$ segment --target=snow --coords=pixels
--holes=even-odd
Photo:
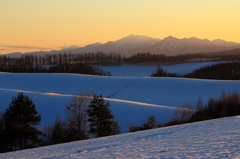
[[[229,92],[235,91],[240,93],[240,81],[205,80],[176,78],[155,78],[149,77],[153,70],[156,70],[157,66],[124,66],[104,66],[103,70],[112,72],[115,77],[105,77],[85,75],[69,74],[56,74],[0,73],[0,100],[1,102],[0,111],[4,111],[8,108],[13,96],[16,96],[18,92],[23,92],[30,97],[34,101],[36,108],[42,116],[41,127],[47,124],[53,124],[56,116],[66,117],[65,105],[70,103],[73,93],[78,93],[90,90],[94,91],[97,95],[102,94],[105,100],[109,101],[112,112],[120,123],[125,134],[130,124],[139,125],[150,115],[155,115],[159,122],[165,122],[172,118],[176,106],[180,106],[185,102],[195,105],[198,98],[201,97],[205,105],[210,97],[218,98],[222,91]],[[240,158],[239,151],[240,153],[240,116],[233,117],[169,127],[162,128],[146,131],[87,140],[37,148],[7,153],[0,154],[0,159],[11,158],[97,158]],[[170,72],[176,72],[182,74],[188,73],[197,68],[212,64],[214,63],[189,63],[162,67]],[[106,70],[108,68],[113,70]]]
[[[240,150],[239,143],[240,145],[240,119],[239,115],[234,117],[224,118],[175,126],[168,127],[139,132],[106,137],[86,140],[72,142],[68,143],[49,146],[6,153],[1,154],[1,159],[17,158],[20,159],[36,159],[41,158],[50,159],[56,158],[61,159],[82,158],[80,159],[107,158],[205,158],[240,158],[239,154]]]
[[[195,70],[200,68],[209,66],[220,63],[225,63],[224,61],[222,62],[202,62],[186,63],[173,65],[163,66],[161,67],[169,72],[174,73],[180,73],[178,74],[182,75],[193,72]]]
[[[158,118],[160,122],[166,121],[166,120],[171,118],[174,110],[172,107],[167,108],[154,106],[143,106],[144,103],[140,104],[133,104],[126,102],[122,102],[112,101],[112,99],[108,99],[111,106],[110,108],[115,116],[116,120],[120,122],[121,126],[122,126],[123,132],[127,132],[128,126],[132,124],[138,125],[145,120],[147,116],[154,115]],[[37,110],[42,117],[41,126],[45,126],[47,124],[53,124],[57,116],[61,116],[62,120],[66,118],[65,105],[70,103],[71,99],[71,95],[51,95],[47,94],[35,93],[24,92],[24,94],[28,95],[34,101]],[[11,101],[12,97],[17,95],[18,92],[22,92],[24,91],[6,91],[0,90],[1,98],[0,96],[1,104],[1,108],[0,110],[5,111],[8,107]]]
[[[65,105],[70,103],[72,93],[91,90],[98,94],[102,94],[105,99],[110,101],[112,112],[123,127],[123,132],[127,131],[129,125],[133,124],[138,125],[144,121],[147,116],[154,115],[158,118],[158,122],[165,122],[173,117],[174,108],[181,105],[186,101],[194,106],[199,96],[206,103],[210,96],[211,97],[218,98],[222,91],[235,91],[240,92],[240,81],[225,81],[203,80],[190,79],[172,78],[130,77],[104,77],[69,74],[20,74],[2,73],[0,76],[1,81],[0,86],[0,99],[2,103],[0,110],[4,111],[9,105],[13,96],[16,96],[18,92],[24,92],[25,94],[30,96],[36,105],[36,108],[42,116],[42,121],[40,125],[53,124],[57,115],[61,116],[63,120],[66,116],[65,109]]]
[[[90,90],[94,91],[97,95],[102,94],[105,100],[109,101],[111,106],[110,108],[117,121],[119,121],[122,127],[123,133],[127,132],[128,128],[131,124],[138,125],[145,121],[148,116],[155,115],[159,122],[163,123],[172,118],[174,113],[175,107],[180,106],[184,103],[187,102],[194,106],[198,98],[201,97],[205,105],[210,97],[217,98],[219,97],[222,91],[229,92],[235,91],[240,93],[240,81],[203,80],[194,79],[172,78],[133,77],[105,77],[85,75],[69,74],[51,74],[5,73],[0,73],[0,98],[1,104],[0,111],[4,111],[8,108],[13,96],[16,96],[18,92],[23,92],[33,100],[37,109],[42,117],[41,128],[47,124],[53,124],[57,116],[61,116],[63,120],[66,118],[65,105],[70,103],[72,94]],[[128,71],[138,66],[123,66],[129,68]],[[176,64],[175,69],[180,68]],[[143,66],[138,67],[144,72],[142,68]]]
[[[123,65],[119,66],[97,66],[100,68],[111,73],[112,76],[125,76],[129,77],[144,76],[150,76],[151,74],[156,72],[158,65]],[[172,73],[178,73],[182,75],[185,74],[193,72],[195,69],[199,69],[199,68],[208,66],[213,65],[219,63],[224,63],[224,61],[222,62],[199,62],[187,63],[171,65],[163,66],[159,66],[162,68]]]

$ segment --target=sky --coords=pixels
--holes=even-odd
[[[108,41],[115,41],[131,34],[148,36],[162,39],[170,35],[179,38],[185,38],[196,37],[202,39],[206,38],[210,40],[221,39],[228,41],[232,41],[240,43],[240,1],[238,0],[0,0],[0,54],[4,54],[14,52],[22,52],[41,51],[58,50],[72,45],[83,46],[97,42],[104,43]]]

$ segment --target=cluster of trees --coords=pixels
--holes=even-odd
[[[148,117],[147,116],[147,120],[143,122],[140,126],[130,125],[128,131],[129,132],[143,131],[144,130],[153,129],[161,126],[161,124],[157,124],[157,118],[153,115]]]
[[[224,117],[228,117],[233,116],[240,115],[240,96],[239,94],[235,92],[229,93],[222,92],[219,99],[210,98],[208,101],[207,105],[203,107],[201,104],[201,102],[197,102],[199,103],[197,109],[197,111],[193,114],[189,120],[189,122],[193,122],[198,121],[213,119]]]
[[[0,66],[0,71],[4,72],[21,73],[67,73],[86,74],[94,75],[107,76],[111,76],[111,72],[107,72],[96,66],[92,66],[83,64],[62,64],[60,65],[55,65],[45,66],[37,65],[39,66],[27,65],[15,65],[3,66],[5,65]]]
[[[18,93],[17,97],[13,97],[12,101],[8,109],[4,113],[0,113],[0,152],[4,152],[24,149],[46,145],[56,144],[61,143],[92,138],[113,135],[121,133],[121,128],[120,124],[113,119],[115,118],[110,109],[110,104],[103,99],[101,95],[97,96],[90,91],[86,93],[74,94],[72,100],[70,104],[66,106],[67,117],[66,121],[62,121],[60,117],[57,117],[53,126],[49,125],[44,127],[43,131],[38,130],[38,126],[41,120],[41,116],[37,111],[33,102],[30,98],[22,93]]]
[[[152,77],[176,77],[189,78],[208,79],[230,80],[239,80],[240,78],[240,62],[228,62],[226,63],[221,63],[197,69],[191,73],[185,74],[186,75],[182,75],[175,73],[170,73],[160,67],[158,67],[155,73],[151,74]]]
[[[28,66],[51,65],[59,65],[74,64],[107,65],[111,65],[134,64],[162,64],[160,65],[169,64],[183,63],[192,62],[215,61],[240,61],[240,57],[238,54],[228,55],[221,55],[221,53],[217,54],[199,54],[201,53],[193,54],[187,54],[181,55],[167,56],[164,54],[139,53],[138,53],[129,57],[127,57],[118,53],[108,53],[98,52],[94,53],[90,52],[88,53],[66,53],[52,54],[48,54],[44,56],[40,55],[39,56],[35,55],[24,54],[19,58],[15,58],[7,57],[6,55],[0,56],[0,65],[5,66],[15,65],[22,66]]]
[[[240,55],[229,55],[211,54],[212,55],[204,54],[199,54],[201,53],[193,54],[185,54],[181,55],[167,56],[164,54],[159,54],[143,53],[139,53],[127,58],[125,57],[123,57],[123,64],[152,64],[165,65],[181,63],[196,62],[216,61],[240,61]]]
[[[54,125],[47,125],[43,130],[45,138],[45,142],[44,145],[48,145],[68,142],[87,139],[91,138],[107,136],[111,135],[115,135],[121,133],[121,128],[120,124],[113,119],[115,118],[110,109],[110,104],[103,99],[101,95],[97,96],[90,91],[86,92],[86,93],[82,92],[82,93],[73,95],[72,100],[70,104],[66,106],[67,118],[65,122],[58,116],[55,121]],[[93,98],[91,97],[93,94]]]
[[[157,128],[169,126],[181,124],[189,122],[190,119],[193,115],[196,110],[195,110],[193,106],[192,107],[189,103],[185,103],[181,106],[183,107],[177,107],[175,110],[174,117],[170,120],[165,123],[157,123],[157,119],[154,115],[147,117],[147,120],[143,122],[140,126],[130,125],[128,132],[133,132],[140,131]],[[200,100],[202,99],[200,98],[199,98]]]
[[[235,92],[229,93],[222,92],[219,98],[220,99],[209,98],[208,103],[204,106],[201,98],[198,99],[195,107],[191,105],[188,103],[184,103],[181,107],[177,107],[175,110],[174,117],[170,120],[165,123],[157,123],[157,120],[155,116],[149,116],[146,121],[139,126],[130,125],[128,132],[133,132],[162,127],[177,125],[187,123],[195,122],[214,119],[219,118],[240,115],[240,96],[239,94]]]
[[[191,78],[210,79],[214,79],[231,80],[239,80],[240,78],[240,62],[229,62],[225,63],[221,63],[210,66],[205,67],[198,69],[197,69],[191,73],[185,75],[182,77]]]
[[[151,74],[152,77],[183,77],[179,74],[175,73],[170,73],[163,69],[159,66],[156,71],[156,72]]]
[[[11,58],[4,55],[5,56],[0,56],[0,65],[5,65],[3,66],[10,65],[21,65],[19,66],[25,65],[30,66],[47,65],[51,65],[80,64],[88,64],[109,65],[121,65],[122,63],[122,57],[120,54],[112,53],[108,53],[98,52],[94,53],[88,52],[90,53],[80,53],[82,54],[74,53],[70,53],[48,54],[44,56],[40,55],[39,56],[35,55],[31,55],[25,54],[21,56],[23,57],[17,58]]]
[[[222,92],[219,98],[219,99],[210,98],[205,106],[203,106],[203,103],[201,98],[199,98],[196,104],[196,107],[195,112],[193,108],[190,104],[188,104],[187,111],[183,109],[182,108],[182,112],[180,112],[176,110],[175,113],[176,114],[174,118],[163,125],[166,126],[175,125],[179,124],[195,122],[199,121],[208,120],[225,117],[235,116],[236,115],[240,115],[240,96],[239,94],[235,92],[229,93]],[[180,113],[181,118],[176,117],[177,115],[178,117]],[[179,109],[181,108],[176,108]]]

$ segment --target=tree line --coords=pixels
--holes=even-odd
[[[233,116],[240,115],[240,95],[236,92],[230,92],[228,93],[222,92],[219,98],[209,98],[209,99],[206,105],[203,105],[203,100],[199,97],[196,103],[195,107],[186,102],[180,108],[180,106],[176,108],[174,114],[173,118],[168,121],[164,123],[157,123],[157,119],[155,116],[151,116],[147,117],[147,120],[143,122],[140,126],[132,125],[129,127],[128,132],[133,132],[163,127],[176,125],[195,122],[214,119]]]
[[[45,66],[37,65],[39,66],[27,65],[15,65],[3,66],[5,65],[0,66],[0,71],[4,72],[19,73],[66,73],[85,74],[94,75],[107,76],[111,76],[111,74],[109,71],[107,72],[96,66],[87,65],[83,64],[63,64],[59,65],[53,65]]]
[[[53,65],[58,65],[77,64],[100,65],[120,65],[125,64],[130,65],[134,64],[145,65],[156,65],[156,64],[160,65],[175,64],[180,63],[195,62],[218,61],[240,61],[240,55],[232,55],[210,54],[212,55],[196,53],[198,54],[188,54],[168,56],[164,54],[139,53],[133,55],[127,58],[126,55],[122,55],[118,53],[110,53],[96,52],[94,53],[90,52],[88,53],[66,53],[52,54],[48,54],[44,56],[40,55],[35,55],[23,54],[20,58],[13,57],[9,57],[5,55],[0,55],[0,65],[3,66],[17,65],[18,66],[30,66]]]
[[[211,54],[211,55],[199,53],[193,54],[186,54],[178,55],[168,56],[164,54],[160,54],[142,53],[138,53],[129,57],[123,57],[123,64],[132,64],[151,65],[168,65],[181,63],[196,62],[202,62],[221,61],[240,61],[240,55],[234,55],[228,54],[230,55]]]
[[[42,146],[67,142],[92,138],[113,135],[121,133],[121,127],[119,123],[115,121],[114,116],[111,112],[109,102],[104,100],[101,95],[97,96],[91,92],[83,93],[73,95],[72,100],[70,104],[66,106],[67,117],[66,121],[61,120],[61,118],[57,117],[53,126],[52,125],[48,125],[44,127],[43,131],[39,130],[38,126],[41,121],[41,116],[37,110],[35,105],[32,99],[22,93],[18,93],[17,97],[13,97],[11,102],[5,112],[0,112],[0,153],[5,152],[24,149]],[[93,94],[93,97],[89,96]]]
[[[209,79],[213,79],[230,80],[239,80],[240,78],[240,62],[228,62],[226,63],[221,63],[197,69],[191,73],[184,75],[184,77],[189,78]]]
[[[227,62],[225,63],[220,63],[213,65],[204,67],[197,69],[191,73],[185,74],[186,75],[182,75],[175,73],[170,73],[160,67],[158,67],[155,73],[151,74],[152,77],[176,77],[189,78],[208,79],[228,80],[239,80],[240,78],[240,62]]]
[[[121,65],[122,63],[122,58],[121,54],[112,53],[108,53],[98,52],[94,53],[88,52],[90,53],[80,53],[82,54],[74,53],[70,53],[48,54],[44,56],[40,55],[39,56],[35,55],[31,55],[25,54],[18,58],[14,57],[9,57],[5,55],[1,56],[0,57],[0,65],[8,66],[9,65],[18,65],[20,66],[25,65],[29,66],[48,65],[55,65],[76,64],[85,64],[112,65]]]

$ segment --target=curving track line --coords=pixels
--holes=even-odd
[[[145,103],[133,101],[118,99],[108,98],[104,98],[105,100],[117,102],[127,103],[132,104],[144,106],[158,107],[170,109],[174,109],[177,107],[168,106],[160,105]],[[19,92],[33,93],[38,94],[48,95],[61,96],[67,96],[71,97],[74,95],[62,94],[61,94],[53,92],[38,92],[34,91],[20,90],[10,89],[0,88],[0,90],[10,91]],[[91,98],[93,97],[86,96],[84,97]],[[186,108],[181,108],[184,109]]]

